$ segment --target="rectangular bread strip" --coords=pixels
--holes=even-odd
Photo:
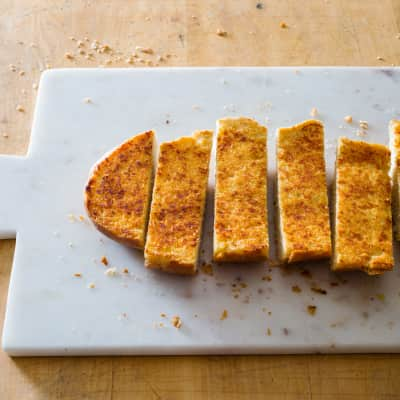
[[[386,146],[341,138],[339,138],[336,162],[335,203],[335,234],[334,257],[332,267],[333,271],[362,270],[371,275],[380,274],[393,268],[391,201],[391,185],[389,173],[390,161],[390,151]]]
[[[149,268],[161,269],[167,272],[181,274],[192,274],[196,272],[206,198],[209,170],[209,163],[212,144],[212,131],[199,131],[194,133],[192,137],[183,137],[174,141],[161,144],[154,186],[145,252],[145,265]]]
[[[217,141],[214,230],[214,244],[213,259],[218,262],[253,262],[267,259],[269,250],[267,211],[267,154],[266,141],[267,129],[251,119],[245,118],[228,118],[217,121],[218,136]]]
[[[399,241],[400,239],[400,179],[399,173],[400,171],[400,120],[391,120],[389,124],[389,131],[391,154],[391,167],[392,189],[392,206],[394,229],[394,235],[396,240]]]
[[[277,132],[277,232],[279,239],[279,255],[280,261],[289,263],[316,259],[329,258],[331,254],[331,239],[324,153],[324,129],[321,122],[314,120],[309,120],[289,128],[280,128]]]

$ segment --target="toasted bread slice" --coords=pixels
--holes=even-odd
[[[267,129],[251,119],[245,118],[226,118],[218,121],[216,180],[215,193],[214,240],[213,259],[218,262],[255,262],[267,259],[269,251],[267,212],[267,160],[266,141]]]
[[[92,171],[85,189],[85,205],[90,218],[98,229],[106,235],[113,239],[131,247],[144,249],[148,212],[150,203],[153,177],[153,149],[155,138],[154,131],[148,131],[133,137],[112,151],[96,164]]]
[[[400,241],[400,172],[400,120],[391,120],[389,124],[389,131],[391,154],[391,167],[392,189],[393,218],[394,228],[394,235],[396,240]]]
[[[145,265],[149,268],[160,269],[170,273],[190,275],[196,273],[202,230],[202,224],[206,198],[209,169],[210,154],[212,146],[212,131],[199,131],[194,133],[192,137],[183,137],[175,141],[161,144],[155,180],[150,216],[147,240],[145,248]]]
[[[336,162],[335,236],[334,255],[332,267],[333,271],[362,270],[371,275],[381,274],[393,268],[392,228],[391,207],[391,185],[389,173],[390,161],[390,151],[386,146],[341,138],[339,138]]]
[[[321,122],[314,120],[309,120],[289,128],[280,128],[277,132],[277,222],[279,242],[279,261],[287,263],[326,258],[331,257],[331,239],[324,153],[324,130]]]

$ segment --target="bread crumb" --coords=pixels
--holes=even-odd
[[[24,70],[20,70],[19,72],[19,76],[24,76],[25,75],[25,71]]]
[[[367,135],[365,131],[363,130],[357,130],[356,133],[357,136],[360,137],[365,137]]]
[[[74,273],[73,276],[76,277],[82,277],[82,274],[80,273]]]
[[[280,28],[285,29],[289,26],[283,21],[281,21],[280,24]]]
[[[76,218],[74,214],[68,214],[68,218],[70,222],[75,222],[76,220]]]
[[[221,320],[225,320],[228,316],[228,312],[225,308],[221,314],[220,319]]]
[[[124,268],[122,271],[123,273],[128,274],[129,272],[128,268]]]
[[[180,317],[178,316],[173,316],[171,320],[171,322],[174,327],[178,329],[182,326],[182,322]]]
[[[83,99],[83,102],[87,104],[92,103],[92,102],[91,98],[87,97]]]
[[[21,105],[17,105],[16,107],[16,111],[21,112],[25,112],[25,108]]]
[[[364,130],[368,130],[369,126],[367,121],[361,120],[359,122],[359,127]]]
[[[73,54],[72,54],[68,52],[64,54],[64,57],[69,60],[73,60],[74,58]]]
[[[297,293],[298,293],[302,292],[301,288],[297,285],[293,285],[295,286],[292,286],[292,292]]]
[[[318,115],[318,112],[316,108],[314,107],[313,107],[310,112],[310,116],[314,117]]]
[[[349,124],[351,124],[353,121],[353,119],[351,115],[348,115],[344,117],[344,121]]]
[[[8,133],[2,133],[2,137],[7,138],[9,137]]]
[[[101,262],[106,266],[108,266],[109,262],[108,264],[108,260],[106,256],[104,256],[101,258]]]
[[[38,89],[38,84],[37,83],[33,83],[32,86],[33,89],[36,90]]]
[[[116,276],[117,274],[117,269],[114,267],[110,268],[109,268],[103,273],[106,275],[110,277]]]
[[[140,46],[136,46],[135,49],[137,51],[141,52],[145,54],[150,54],[148,55],[154,54],[154,53],[153,49]]]
[[[10,63],[8,67],[10,71],[15,72],[16,72],[17,68],[15,65],[11,64]]]
[[[314,316],[316,312],[317,308],[317,306],[313,305],[309,305],[307,308],[308,314]]]
[[[375,58],[379,61],[384,61],[384,58],[382,56],[378,56]]]
[[[267,328],[267,335],[270,336],[271,336],[271,329],[269,328]]]
[[[377,294],[376,297],[377,299],[383,302],[385,299],[385,295],[381,293],[379,294]]]
[[[83,219],[85,219],[83,215],[79,215],[79,219],[81,222],[85,220]]]
[[[165,60],[165,58],[160,55],[158,56],[157,57],[157,61],[160,62],[164,62]]]
[[[317,287],[311,287],[311,290],[316,293],[318,294],[325,295],[327,294],[327,291],[324,289]]]
[[[201,271],[205,274],[211,276],[213,276],[214,275],[213,268],[212,264],[209,264],[203,263],[201,267]]]
[[[86,53],[84,49],[79,49],[78,53],[81,55],[85,55]]]
[[[77,42],[77,47],[80,48],[81,48],[85,46],[85,43],[83,41],[79,40]]]
[[[227,37],[228,34],[227,31],[221,29],[217,29],[216,34],[221,37]]]
[[[165,318],[166,316],[166,314],[164,313],[160,313],[160,317]]]
[[[93,283],[89,283],[88,286],[89,289],[91,289],[95,288],[95,284]]]
[[[263,276],[262,279],[264,281],[271,281],[272,280],[271,276],[267,275],[265,276]]]

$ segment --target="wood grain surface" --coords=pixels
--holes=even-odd
[[[24,154],[28,149],[31,120],[40,72],[49,67],[102,66],[106,67],[167,66],[253,65],[257,66],[300,65],[398,65],[400,61],[400,0],[394,0],[181,0],[1,0],[0,5],[0,86],[1,90],[0,125],[0,153]],[[0,399],[97,399],[240,399],[400,399],[400,355],[274,356],[180,357],[12,358],[0,351]],[[15,241],[0,241],[0,318],[3,322]],[[136,46],[150,47],[155,54],[142,53]]]

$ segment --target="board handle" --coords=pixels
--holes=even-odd
[[[1,155],[0,158],[0,239],[6,239],[15,238],[18,226],[18,211],[21,204],[24,199],[22,199],[22,188],[24,184],[23,179],[26,175],[27,168],[26,157],[7,155]]]

